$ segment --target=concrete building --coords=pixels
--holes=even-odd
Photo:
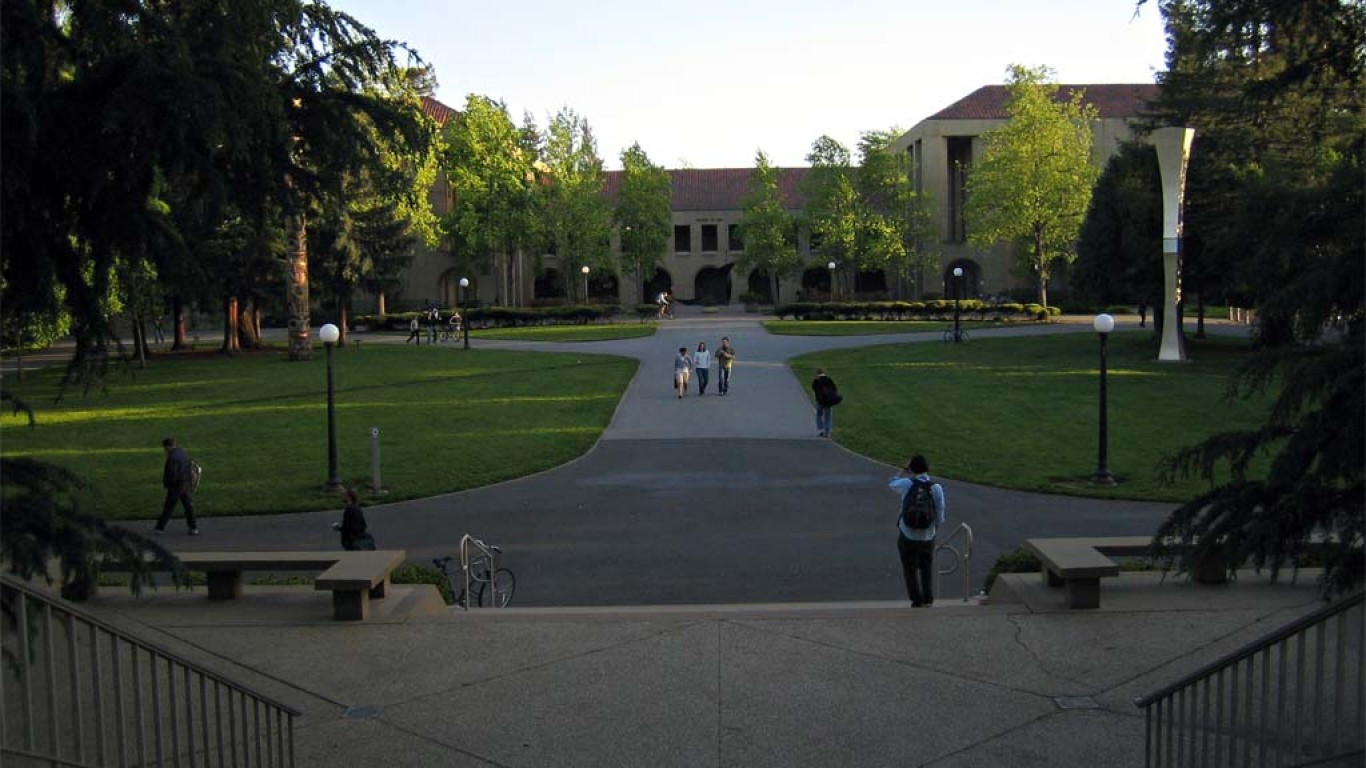
[[[1004,85],[985,86],[918,123],[894,143],[894,150],[910,152],[916,190],[928,193],[936,208],[936,224],[942,240],[939,246],[943,294],[953,295],[952,272],[955,267],[963,267],[963,297],[972,297],[1014,293],[1032,297],[1034,284],[1030,276],[1016,274],[1013,249],[1006,243],[984,250],[969,246],[963,215],[967,176],[974,162],[985,149],[982,134],[1005,123],[1009,89]],[[1067,101],[1077,89],[1084,91],[1083,100],[1096,108],[1099,118],[1093,127],[1092,161],[1101,168],[1124,142],[1133,138],[1135,121],[1145,115],[1149,104],[1157,98],[1159,86],[1148,84],[1094,84],[1090,85],[1060,85],[1056,99]]]

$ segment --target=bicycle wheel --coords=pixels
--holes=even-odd
[[[515,575],[508,568],[498,568],[489,581],[480,581],[476,589],[476,599],[480,607],[506,607],[510,602],[515,591]]]

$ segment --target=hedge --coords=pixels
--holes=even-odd
[[[621,315],[622,309],[618,304],[604,305],[578,305],[535,307],[469,307],[462,313],[465,320],[472,328],[495,328],[552,325],[581,325],[608,320]],[[383,315],[356,315],[351,318],[352,327],[365,326],[372,330],[406,331],[412,318],[416,317],[425,329],[427,321],[426,312],[406,312]],[[453,310],[440,310],[440,320],[442,324],[448,323]]]
[[[952,319],[955,309],[955,301],[943,299],[918,301],[820,302],[802,302],[783,304],[776,307],[773,314],[781,319],[806,320],[871,320]],[[974,299],[962,300],[959,309],[963,316],[981,321],[1042,320],[1061,314],[1058,307],[1044,307],[1038,304],[992,303]]]

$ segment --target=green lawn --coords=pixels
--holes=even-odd
[[[900,344],[806,355],[792,362],[800,381],[810,381],[817,366],[826,367],[846,398],[836,409],[836,439],[848,448],[887,463],[901,465],[912,453],[924,452],[936,472],[952,478],[1002,487],[1111,498],[1183,501],[1205,486],[1195,479],[1163,487],[1156,464],[1166,455],[1216,432],[1261,424],[1270,400],[1224,402],[1230,373],[1246,352],[1246,342],[1224,339],[1190,340],[1191,363],[1156,363],[1150,333],[1113,333],[1109,347],[1109,467],[1121,483],[1113,488],[1092,486],[1088,481],[1097,464],[1098,342],[1092,334],[981,340],[966,345]]]
[[[657,327],[655,323],[610,323],[612,324],[569,325],[489,329],[474,331],[472,339],[488,339],[557,342],[575,342],[598,341],[637,338],[654,335]]]
[[[54,403],[57,370],[36,371],[6,385],[37,410],[38,428],[7,412],[0,419],[0,448],[6,456],[29,456],[71,467],[94,488],[94,509],[110,519],[155,518],[160,507],[161,438],[173,434],[206,469],[195,509],[204,516],[306,511],[335,507],[337,500],[319,491],[326,478],[326,358],[320,348],[311,362],[290,363],[278,352],[229,360],[214,357],[156,360],[145,370],[110,374],[106,393],[71,393]],[[370,427],[381,429],[382,473],[389,500],[423,497],[489,484],[557,466],[589,450],[605,427],[638,364],[632,359],[598,355],[376,345],[336,354],[335,371],[340,476],[346,482],[369,486]]]
[[[771,333],[777,335],[820,336],[845,336],[899,334],[923,332],[942,332],[953,327],[952,321],[926,321],[892,320],[851,321],[833,320],[829,321],[767,320],[762,324]],[[971,333],[982,327],[1002,327],[1001,323],[962,320],[961,327]]]

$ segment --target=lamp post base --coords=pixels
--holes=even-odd
[[[1113,475],[1107,470],[1100,470],[1095,473],[1091,479],[1091,483],[1095,485],[1103,485],[1112,486],[1118,484]]]
[[[340,480],[332,479],[326,482],[323,487],[323,490],[327,492],[338,492],[344,485]]]

